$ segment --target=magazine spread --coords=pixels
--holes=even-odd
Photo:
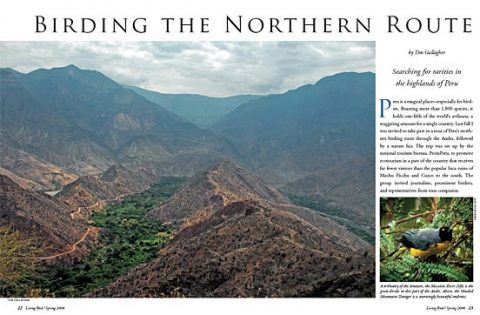
[[[77,314],[100,311],[153,313],[157,312],[260,313],[387,311],[392,314],[478,313],[478,247],[476,202],[479,192],[478,63],[478,10],[475,2],[405,1],[397,4],[344,0],[326,4],[318,1],[250,1],[227,2],[182,0],[171,3],[155,1],[101,1],[22,0],[0,4],[0,312],[15,315],[22,312]]]

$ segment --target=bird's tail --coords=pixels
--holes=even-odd
[[[407,250],[407,248],[401,244],[400,244],[395,251],[394,251],[381,259],[381,261],[382,261],[388,258],[393,256],[397,253],[401,254],[402,253]]]

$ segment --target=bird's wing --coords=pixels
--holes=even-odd
[[[405,232],[402,236],[400,242],[408,248],[413,248],[425,250],[437,243],[441,242],[438,229],[426,228],[428,229],[422,229],[412,230]]]

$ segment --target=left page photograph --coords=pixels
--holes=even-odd
[[[23,42],[4,41],[0,43],[0,201],[0,295],[5,298],[60,298],[271,297],[310,297],[375,298],[375,42],[327,41],[219,41],[149,42],[87,41]]]

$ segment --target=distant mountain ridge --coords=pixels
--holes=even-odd
[[[202,168],[206,168],[225,157],[233,158],[261,174],[267,181],[280,185],[326,170],[338,162],[343,163],[355,156],[372,155],[374,148],[374,73],[343,73],[324,78],[313,85],[306,85],[282,94],[260,97],[247,95],[229,98],[210,98],[198,95],[168,95],[144,90],[133,87],[125,88],[96,71],[83,70],[71,65],[66,67],[47,70],[41,69],[25,74],[9,69],[0,69],[1,108],[0,129],[3,146],[31,154],[30,160],[46,161],[74,175],[97,174],[118,163],[137,166],[144,165],[165,170],[165,175],[191,175]],[[201,111],[208,106],[232,110],[213,126],[218,136],[208,130],[202,130],[161,107],[190,108]],[[160,107],[137,94],[144,94],[163,102]],[[20,176],[14,165],[6,165],[2,161],[2,166]],[[224,112],[216,110],[220,118]],[[213,100],[223,104],[212,105]]]
[[[0,86],[1,108],[0,123],[1,141],[3,145],[16,150],[21,150],[31,155],[33,159],[45,161],[77,175],[100,173],[112,165],[120,163],[133,165],[146,164],[168,172],[180,172],[175,175],[190,175],[199,169],[187,169],[187,173],[182,173],[182,168],[174,166],[181,161],[190,160],[195,167],[206,167],[225,155],[232,156],[233,150],[230,144],[210,131],[201,129],[118,84],[97,71],[82,70],[74,66],[70,66],[48,70],[40,69],[24,74],[7,69],[0,69]],[[16,165],[9,166],[8,170],[16,173]]]
[[[368,156],[374,158],[375,105],[375,75],[369,72],[363,73],[346,72],[323,78],[313,85],[305,85],[282,94],[266,96],[239,106],[213,127],[215,131],[231,141],[248,167],[258,172],[267,181],[281,185],[301,178],[316,172],[320,172],[359,156]]]
[[[198,95],[172,95],[153,92],[132,87],[125,88],[97,71],[83,70],[71,65],[50,70],[40,69],[25,74],[9,69],[0,69],[0,147],[2,151],[0,166],[18,182],[36,189],[56,191],[65,188],[61,195],[75,205],[95,204],[100,200],[110,200],[144,186],[144,181],[120,185],[120,189],[100,180],[98,176],[114,165],[122,165],[132,174],[142,174],[150,182],[161,176],[191,176],[214,165],[226,157],[234,160],[272,184],[288,193],[308,197],[333,209],[340,209],[343,217],[371,226],[374,218],[372,214],[374,185],[374,113],[375,75],[371,73],[340,73],[282,94],[263,96],[241,96],[230,98],[211,98]],[[212,127],[217,132],[199,128],[161,106],[200,113],[206,108],[221,108],[231,112],[217,112],[219,121]],[[89,197],[81,202],[81,190]],[[159,103],[151,102],[138,94],[144,95]],[[73,191],[71,185],[80,176]]]
[[[71,65],[48,70],[40,69],[24,74],[12,69],[0,69],[0,197],[2,206],[0,225],[9,225],[30,236],[35,236],[41,246],[52,243],[51,255],[66,250],[85,235],[89,236],[88,215],[106,204],[147,188],[162,176],[192,176],[186,185],[165,202],[150,207],[146,218],[170,225],[174,238],[160,250],[157,258],[137,267],[108,286],[93,292],[92,296],[174,297],[179,296],[196,297],[373,296],[375,291],[374,248],[328,216],[308,208],[296,205],[284,193],[311,199],[334,210],[354,224],[374,226],[375,200],[374,134],[375,128],[375,75],[371,73],[340,73],[282,94],[263,96],[246,95],[227,98],[211,98],[199,95],[169,95],[121,85],[102,74]],[[54,197],[31,190],[61,190]],[[79,257],[88,251],[83,243],[73,258]]]
[[[126,85],[126,87],[149,100],[191,122],[202,128],[207,128],[211,126],[227,114],[242,104],[261,97],[254,95],[239,95],[227,97],[211,97],[195,94],[173,94],[163,93]]]

